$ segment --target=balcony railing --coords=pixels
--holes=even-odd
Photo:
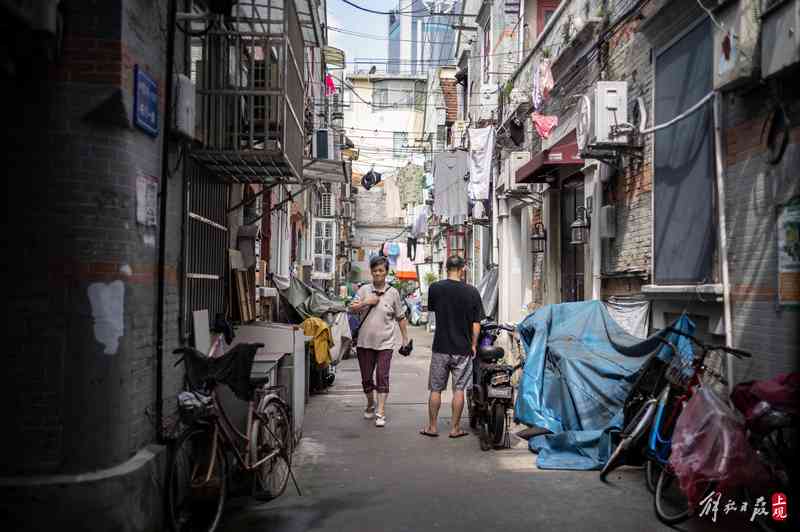
[[[294,183],[301,181],[304,141],[304,130],[302,122],[304,116],[303,37],[294,2],[289,0],[239,0],[232,17],[207,17],[208,31],[197,42],[200,57],[197,66],[197,88],[198,136],[202,146],[192,151],[192,156],[225,182],[273,183],[279,181]]]

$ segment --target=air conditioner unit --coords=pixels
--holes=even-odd
[[[530,160],[531,154],[527,151],[513,151],[505,160],[496,187],[497,191],[523,190],[528,191],[528,185],[518,184],[515,181],[516,171]]]
[[[605,205],[600,208],[599,213],[599,225],[600,237],[604,239],[611,239],[616,237],[616,209],[614,205]]]
[[[628,122],[627,81],[599,81],[580,99],[576,132],[578,148],[582,152],[588,148],[593,147],[605,148],[628,144],[629,138],[628,134],[612,135],[612,126],[618,126]]]
[[[312,140],[312,155],[314,159],[327,160],[332,160],[334,155],[332,130],[325,128],[315,130]]]
[[[195,99],[196,95],[195,86],[189,77],[182,74],[178,74],[175,79],[173,85],[173,100],[176,104],[175,106],[174,121],[172,125],[173,129],[179,133],[191,139],[195,138],[196,119],[195,115],[196,103]]]

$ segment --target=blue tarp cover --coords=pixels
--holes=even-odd
[[[671,350],[654,337],[643,340],[627,334],[613,319],[601,301],[590,301],[545,306],[527,317],[518,327],[527,356],[515,406],[515,418],[522,423],[547,429],[552,433],[529,439],[529,448],[538,454],[537,466],[542,469],[564,469],[585,470],[600,469],[610,454],[610,432],[622,429],[624,403],[640,370],[651,354],[667,361],[672,355]],[[670,333],[666,338],[676,344],[679,351],[690,356],[691,350],[687,339]],[[692,333],[694,328],[688,317],[682,316],[672,327]],[[653,336],[665,336],[662,331]]]

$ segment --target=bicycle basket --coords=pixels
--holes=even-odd
[[[212,397],[196,391],[183,391],[178,396],[178,405],[181,421],[186,424],[190,425],[199,421],[213,417],[215,413]]]
[[[665,372],[665,378],[673,385],[679,388],[685,389],[688,385],[695,373],[694,362],[693,358],[687,357],[680,353],[676,353],[672,358]]]

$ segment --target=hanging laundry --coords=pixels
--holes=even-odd
[[[540,84],[542,97],[542,101],[547,100],[554,86],[554,80],[553,78],[549,59],[543,59],[540,68],[540,77],[541,75]]]
[[[532,103],[533,111],[537,111],[541,108],[543,100],[541,84],[541,64],[537,64],[533,77]]]
[[[400,195],[396,178],[395,176],[389,176],[384,179],[385,202],[386,208],[386,216],[389,218],[402,218],[403,216],[402,207],[400,201]]]
[[[434,187],[434,199],[433,210],[435,215],[447,217],[452,225],[463,224],[468,214],[468,200],[467,183],[463,178],[469,173],[469,160],[467,152],[460,150],[442,152],[435,155],[433,165]]]
[[[424,168],[410,163],[397,172],[397,181],[399,189],[401,206],[414,205],[422,203],[422,179],[424,175]]]
[[[472,128],[468,130],[470,145],[470,164],[469,197],[475,200],[482,199],[488,199],[490,186],[492,161],[494,153],[495,143],[495,132],[494,127],[488,127],[476,129]]]
[[[419,238],[425,236],[428,230],[428,221],[429,211],[427,205],[421,205],[419,211],[417,214],[413,224],[411,233],[414,238]]]
[[[336,93],[336,89],[337,90],[332,77],[328,72],[325,77],[325,95],[330,96]]]
[[[541,138],[545,139],[549,138],[552,129],[558,125],[558,117],[556,116],[542,115],[534,112],[531,116],[534,127]]]

